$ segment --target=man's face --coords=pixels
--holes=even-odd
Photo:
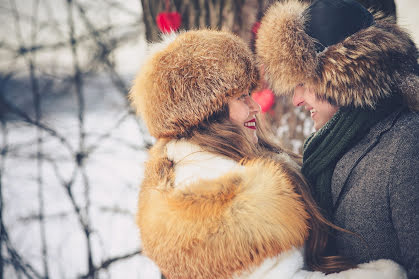
[[[314,92],[301,84],[294,89],[294,93],[292,101],[294,106],[304,106],[306,110],[309,110],[311,114],[311,118],[312,118],[314,122],[314,126],[315,130],[318,130],[326,124],[333,116],[337,111],[338,107],[332,105],[326,101],[320,100],[316,97]]]

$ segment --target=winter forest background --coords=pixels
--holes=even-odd
[[[1,222],[0,253],[0,278],[160,278],[160,273],[153,263],[141,254],[141,245],[135,223],[135,215],[138,190],[148,149],[153,142],[141,121],[130,108],[126,96],[132,80],[146,53],[146,41],[158,40],[158,31],[155,21],[157,14],[167,9],[180,12],[182,19],[182,28],[187,29],[208,26],[232,30],[251,44],[252,36],[251,27],[272,0],[173,0],[0,0],[0,14],[2,25],[0,32],[0,218]],[[298,152],[301,147],[302,139],[312,131],[311,122],[302,111],[292,109],[286,99],[278,99],[271,111],[265,114],[267,121],[284,144]],[[416,43],[419,44],[419,0],[396,0],[397,21],[414,34]],[[391,1],[358,0],[368,5],[377,3],[392,13]]]

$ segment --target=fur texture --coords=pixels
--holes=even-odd
[[[295,180],[293,175],[295,167],[286,156],[275,156],[274,162],[270,159],[262,159],[240,164],[229,159],[206,152],[185,140],[159,140],[151,151],[151,158],[147,165],[139,201],[137,220],[140,230],[144,251],[159,267],[168,279],[189,278],[199,279],[203,278],[268,279],[278,278],[287,279],[351,279],[366,278],[406,279],[406,272],[397,264],[388,260],[373,261],[339,273],[327,275],[321,272],[304,271],[304,254],[301,248],[308,233],[307,220],[309,219],[299,195],[294,192]],[[192,172],[196,178],[192,179],[185,174]]]
[[[302,270],[300,270],[293,275],[293,276],[288,278],[297,279],[356,279],[360,278],[365,279],[408,279],[405,270],[398,264],[390,260],[383,259],[379,260],[373,261],[367,263],[361,264],[355,268],[343,271],[326,275],[320,272],[313,272]]]
[[[167,38],[171,43],[160,43],[148,58],[135,79],[134,84],[130,92],[130,98],[134,107],[142,116],[152,136],[157,138],[168,137],[174,138],[185,134],[205,119],[221,109],[227,102],[230,97],[246,92],[257,83],[258,75],[250,50],[242,40],[236,36],[227,32],[210,30],[199,30],[180,33],[174,40],[172,36]]]
[[[174,181],[174,187],[178,189],[185,187],[194,182],[201,179],[215,179],[233,170],[237,170],[243,168],[242,166],[238,165],[235,161],[228,158],[222,158],[211,153],[202,151],[202,150],[199,146],[190,144],[187,140],[171,140],[166,146],[166,150],[167,158],[175,163],[174,170],[176,174]]]
[[[265,260],[296,247],[301,247],[308,235],[307,213],[300,197],[294,190],[295,181],[286,163],[264,159],[247,162],[243,166],[211,179],[202,178],[185,185],[173,186],[176,175],[175,166],[180,162],[167,159],[164,142],[159,142],[151,151],[151,158],[146,167],[145,178],[141,188],[137,221],[140,228],[141,237],[145,253],[159,266],[164,274],[170,279],[185,278],[231,278],[258,266]]]
[[[417,49],[409,35],[393,23],[394,19],[383,19],[381,15],[375,15],[375,25],[359,31],[340,42],[327,48],[322,52],[317,54],[314,45],[314,39],[305,33],[308,5],[295,0],[289,0],[273,5],[262,20],[256,43],[256,48],[258,56],[265,69],[266,77],[271,86],[277,94],[290,94],[296,86],[303,83],[314,90],[319,98],[339,106],[374,107],[377,101],[400,89],[406,100],[413,109],[418,109],[418,97],[419,77],[414,72],[417,65],[418,53]]]

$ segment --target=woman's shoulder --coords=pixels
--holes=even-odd
[[[173,162],[175,175],[174,180],[174,187],[178,189],[184,188],[193,183],[203,179],[215,179],[227,174],[230,172],[238,171],[244,167],[237,162],[229,158],[203,150],[201,147],[186,140],[172,140],[166,144],[165,153],[168,159]]]
[[[165,146],[164,153],[168,160],[173,161],[174,175],[174,184],[175,188],[184,188],[191,184],[200,180],[217,179],[227,175],[232,174],[244,177],[248,176],[250,169],[259,169],[258,172],[262,172],[268,178],[275,176],[279,173],[286,176],[285,172],[290,168],[299,172],[299,166],[289,155],[284,152],[278,153],[268,152],[256,159],[250,160],[243,160],[239,162],[225,156],[206,151],[202,147],[187,140],[171,140]],[[254,182],[258,182],[261,177],[257,180],[253,179]]]
[[[181,146],[171,144],[160,150],[161,154],[166,153],[158,159],[165,163],[154,163],[154,176],[161,176],[156,180],[147,180],[143,183],[139,203],[138,221],[145,250],[152,259],[174,272],[193,272],[200,268],[200,274],[214,274],[232,271],[236,271],[260,263],[265,259],[277,255],[294,247],[301,247],[308,235],[308,215],[300,195],[295,191],[293,179],[285,163],[268,158],[260,158],[239,162],[224,161],[222,156],[202,153],[199,157],[190,156],[201,152],[190,145]],[[187,160],[193,165],[202,160],[213,168],[228,169],[224,172],[209,178],[200,174],[201,178],[176,187],[174,182],[177,174],[176,165]],[[159,165],[172,170],[158,171]],[[192,260],[183,250],[195,255]],[[170,265],[170,258],[176,263],[176,265]],[[208,262],[208,265],[202,266],[202,262]],[[170,153],[173,147],[176,154]],[[230,255],[236,255],[233,261]],[[211,255],[211,262],[206,258]]]

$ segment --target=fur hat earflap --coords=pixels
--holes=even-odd
[[[419,83],[418,74],[414,72],[417,67],[418,51],[409,35],[395,24],[393,18],[383,18],[382,14],[371,14],[354,0],[316,0],[311,6],[296,0],[287,0],[275,4],[269,9],[261,22],[256,43],[257,54],[265,69],[266,79],[277,94],[291,94],[297,85],[302,84],[316,91],[317,97],[338,106],[367,107],[374,108],[378,101],[397,92],[401,92],[404,98],[410,105],[417,106],[419,98],[417,88],[412,88]],[[342,13],[342,18],[345,12],[351,13],[349,17],[343,20],[335,13]],[[347,20],[353,20],[350,25]],[[342,25],[336,29],[336,25]]]
[[[172,35],[164,38],[162,42],[157,45],[147,59],[137,75],[130,93],[130,98],[135,109],[140,113],[146,124],[151,135],[157,138],[177,138],[185,135],[207,118],[223,109],[230,97],[238,95],[254,86],[258,79],[258,73],[251,53],[247,45],[237,36],[227,32],[211,30],[195,30],[180,33],[176,36]]]

